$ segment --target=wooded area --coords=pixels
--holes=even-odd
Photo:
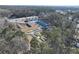
[[[0,11],[0,53],[3,54],[7,54],[5,53],[12,54],[20,53],[29,54],[76,54],[74,53],[78,54],[79,52],[79,46],[77,46],[77,44],[79,41],[79,39],[74,38],[75,33],[76,35],[75,31],[77,24],[78,19],[79,21],[79,11],[75,12],[72,12],[72,10],[70,11],[67,10],[67,11],[64,11],[64,13],[66,12],[66,14],[62,14],[60,12],[56,12],[56,10],[52,7],[34,7],[18,8],[19,7],[13,8],[9,8],[5,7],[7,8],[1,8]],[[29,51],[27,50],[28,44],[27,44],[28,42],[29,41],[25,40],[26,39],[25,34],[22,32],[17,28],[12,25],[7,23],[7,21],[5,21],[5,17],[10,18],[8,19],[19,18],[23,17],[27,17],[30,16],[36,16],[40,17],[41,20],[45,21],[50,25],[48,29],[43,29],[43,32],[41,33],[45,38],[43,42],[39,42],[36,38],[33,38],[30,44],[31,44],[31,50]],[[71,17],[72,16],[71,20],[69,17]],[[26,41],[27,41],[27,43],[25,42]]]

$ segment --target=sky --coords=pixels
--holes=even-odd
[[[37,5],[50,6],[79,6],[79,0],[0,0],[0,5]]]

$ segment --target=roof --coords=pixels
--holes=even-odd
[[[47,29],[48,28],[48,24],[45,22],[41,20],[38,20],[36,23],[40,25],[42,28]]]

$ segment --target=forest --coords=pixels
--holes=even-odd
[[[79,19],[79,8],[77,9],[76,9],[73,7],[55,7],[57,8],[48,6],[47,7],[45,6],[23,6],[25,7],[21,6],[0,6],[0,54],[20,54],[18,53],[25,54],[78,54],[79,52],[79,39],[74,37],[76,34],[78,37],[78,32],[77,34],[76,29]],[[43,41],[41,42],[40,42],[35,38],[34,37],[30,43],[31,46],[29,52],[27,49],[28,45],[27,43],[29,42],[27,40],[25,40],[26,37],[24,33],[19,30],[19,29],[15,27],[11,24],[8,24],[6,20],[5,21],[5,17],[9,18],[10,19],[25,17],[29,17],[30,16],[39,16],[41,20],[48,22],[50,26],[49,27],[48,29],[43,29],[42,33],[41,31],[42,36],[44,36],[45,37]],[[61,9],[64,8],[64,10]],[[60,12],[55,12],[58,11]],[[27,41],[26,43],[25,41],[26,41]]]

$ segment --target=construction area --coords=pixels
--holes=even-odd
[[[16,26],[18,26],[21,31],[25,33],[29,42],[28,41],[29,45],[29,49],[27,50],[30,50],[30,43],[33,37],[35,37],[39,42],[43,42],[45,38],[42,34],[41,36],[41,31],[42,33],[43,29],[47,29],[48,28],[48,24],[38,19],[40,18],[37,16],[32,16],[30,17],[26,17],[13,19],[7,19],[8,22],[15,25]],[[41,39],[41,40],[40,41],[40,39]]]

